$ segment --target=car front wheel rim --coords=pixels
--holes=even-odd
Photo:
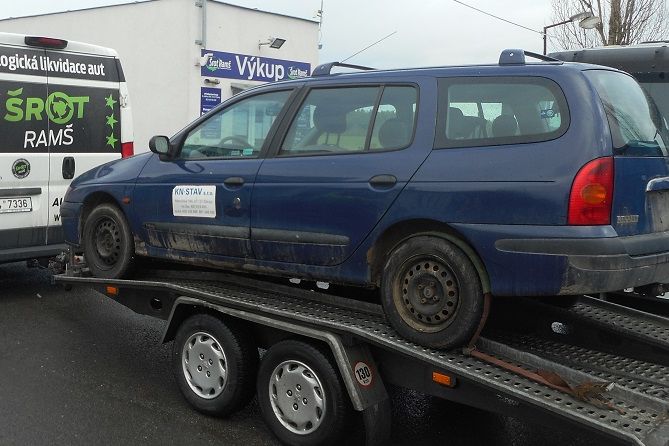
[[[116,264],[121,254],[121,233],[119,227],[115,221],[109,218],[102,218],[97,223],[94,230],[94,241],[97,255],[104,265],[110,267]]]

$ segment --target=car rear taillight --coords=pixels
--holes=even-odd
[[[127,143],[122,143],[121,148],[121,152],[122,158],[126,158],[134,155],[134,146],[133,142],[125,142]]]
[[[57,49],[62,49],[66,48],[68,44],[67,40],[51,38],[47,37],[26,36],[24,40],[26,45],[38,47]]]
[[[613,199],[614,179],[614,161],[612,157],[606,157],[593,160],[584,165],[575,176],[571,189],[569,200],[568,219],[568,225],[609,225],[611,220],[611,208]]]

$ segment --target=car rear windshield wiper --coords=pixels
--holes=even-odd
[[[623,146],[616,149],[616,154],[620,155],[635,156],[665,156],[662,151],[658,143],[654,141],[630,140]]]

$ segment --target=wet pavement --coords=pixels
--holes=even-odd
[[[44,270],[28,269],[22,264],[0,265],[0,445],[52,444],[57,445],[88,445],[94,443],[115,445],[140,444],[218,444],[251,446],[279,444],[264,426],[255,400],[242,411],[227,419],[211,418],[195,412],[182,397],[171,374],[170,359],[171,344],[159,344],[165,322],[137,314],[91,290],[76,289],[69,292],[60,287],[51,285],[49,275]],[[393,389],[393,445],[487,445],[596,446],[610,444],[576,431],[562,431],[470,408],[402,389]]]

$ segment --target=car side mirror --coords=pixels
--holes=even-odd
[[[160,155],[161,159],[170,159],[174,157],[174,146],[170,143],[169,138],[165,136],[161,136],[157,135],[152,137],[149,142],[149,147],[151,151],[159,155]]]

